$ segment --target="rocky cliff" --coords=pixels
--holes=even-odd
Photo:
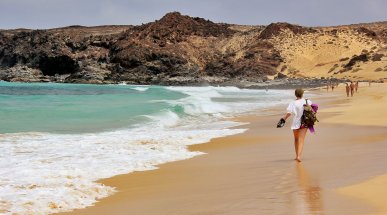
[[[172,84],[176,85],[256,83],[275,78],[315,78],[322,79],[333,78],[363,80],[379,80],[387,77],[387,22],[330,27],[305,27],[284,23],[273,23],[267,26],[246,26],[214,23],[208,20],[186,16],[175,12],[167,14],[159,20],[139,26],[100,26],[94,27],[72,26],[62,28],[43,30],[18,29],[14,30],[0,30],[0,79],[8,81],[18,81],[33,82],[44,81],[82,83],[116,83],[123,82],[135,84]]]

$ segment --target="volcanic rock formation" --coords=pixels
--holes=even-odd
[[[248,26],[214,23],[208,20],[186,16],[174,12],[167,14],[159,20],[138,26],[101,26],[93,27],[73,26],[44,30],[17,29],[13,30],[0,30],[0,79],[8,81],[28,81],[33,82],[42,81],[84,83],[116,83],[181,85],[257,83],[276,78],[283,79],[317,78],[325,79],[334,78],[360,80],[378,80],[387,78],[387,22],[330,27],[305,27],[284,23],[273,23],[267,26]]]

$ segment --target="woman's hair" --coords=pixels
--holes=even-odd
[[[299,98],[302,98],[303,96],[304,90],[300,88],[299,88],[295,90],[295,96]]]

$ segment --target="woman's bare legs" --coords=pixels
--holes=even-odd
[[[294,139],[294,143],[296,156],[295,160],[297,160],[297,156],[299,141],[299,130],[297,129],[293,129]]]
[[[302,129],[297,129],[293,130],[294,137],[294,141],[296,156],[295,160],[299,162],[301,162],[301,156],[303,148],[305,137],[307,132],[307,128],[300,128]]]

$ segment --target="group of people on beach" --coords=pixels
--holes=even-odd
[[[350,83],[346,82],[345,84],[345,88],[347,97],[353,97],[354,93],[358,91],[359,85],[359,81],[353,82],[352,80]],[[328,83],[326,88],[328,93],[329,89],[333,90],[338,87],[339,83]],[[369,84],[370,86],[370,81]]]
[[[350,83],[344,83],[347,85],[345,86],[346,92],[348,98],[350,94],[351,96],[352,98],[353,96],[355,91],[357,93],[359,85],[359,84],[358,80],[355,84],[352,80]]]

